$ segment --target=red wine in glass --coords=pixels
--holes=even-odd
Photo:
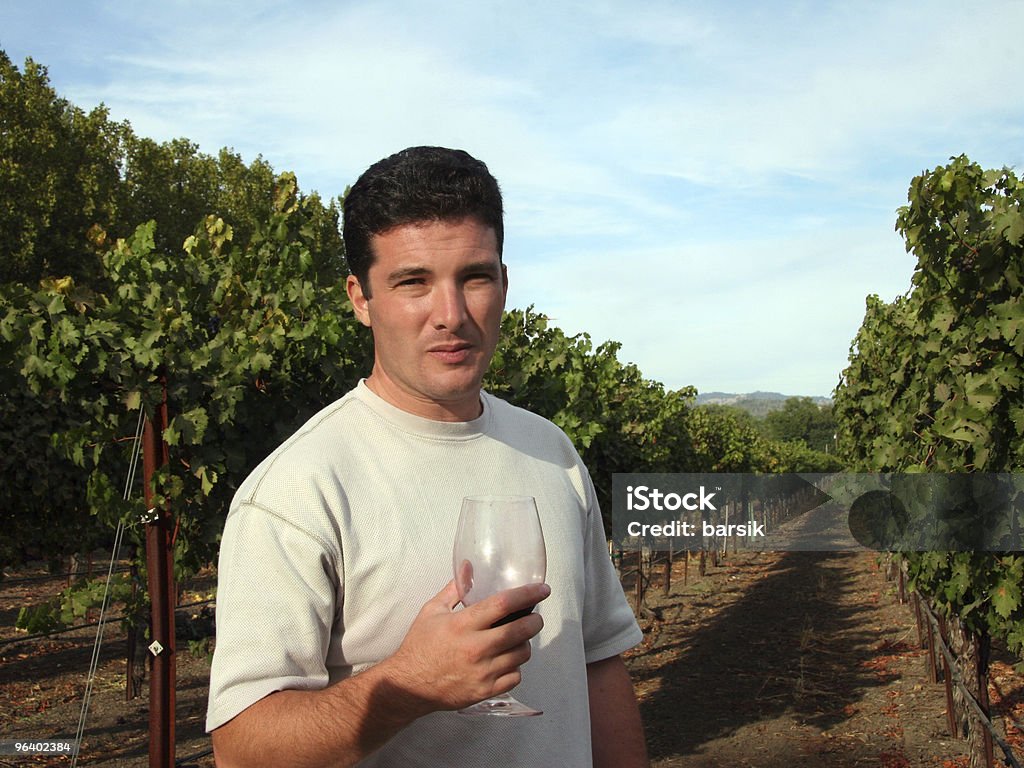
[[[461,603],[469,606],[501,591],[544,581],[546,570],[546,551],[535,499],[529,496],[479,496],[464,498],[453,550],[453,569]],[[541,711],[522,703],[507,693],[490,698],[459,711],[463,714],[479,714],[503,716],[522,716],[541,715]],[[495,627],[523,617],[532,611],[532,607],[512,613],[496,622]]]

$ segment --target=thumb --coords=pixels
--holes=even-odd
[[[448,611],[452,611],[460,602],[460,598],[454,577],[446,585],[432,600],[442,604]]]

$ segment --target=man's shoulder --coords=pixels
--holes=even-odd
[[[352,390],[323,408],[308,419],[265,458],[248,476],[239,490],[242,497],[252,494],[269,479],[275,482],[284,480],[291,484],[321,472],[325,464],[335,462],[344,455],[348,441],[346,436],[357,434],[364,410]]]
[[[272,455],[282,455],[294,450],[314,450],[322,441],[334,441],[357,428],[357,422],[365,410],[357,396],[357,390],[353,389],[312,415],[275,450]]]
[[[481,397],[485,398],[496,418],[511,423],[521,423],[526,424],[536,429],[543,429],[565,435],[551,420],[541,415],[503,399],[486,391],[481,391]]]
[[[547,418],[525,408],[513,404],[489,393],[483,391],[481,396],[486,398],[492,413],[495,432],[500,436],[508,438],[520,437],[535,445],[539,443],[548,445],[553,449],[570,454],[578,460],[578,454],[570,439],[561,428]]]

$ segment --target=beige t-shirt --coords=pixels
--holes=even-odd
[[[452,548],[462,497],[485,494],[536,496],[547,549],[549,597],[537,607],[545,620],[514,696],[545,711],[543,717],[507,719],[438,712],[414,722],[362,764],[368,766],[589,766],[590,734],[585,664],[621,653],[643,638],[609,560],[598,504],[589,475],[567,437],[549,421],[483,393],[483,414],[471,422],[445,423],[419,418],[393,407],[362,384],[314,417],[269,457],[242,483],[228,516],[221,545],[217,602],[217,640],[211,676],[207,730],[214,730],[266,695],[282,689],[316,690],[361,671],[396,652],[418,610],[452,578]]]

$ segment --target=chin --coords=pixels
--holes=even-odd
[[[454,402],[478,395],[481,388],[481,377],[466,377],[464,381],[436,381],[434,386],[429,388],[434,398],[441,402]]]

